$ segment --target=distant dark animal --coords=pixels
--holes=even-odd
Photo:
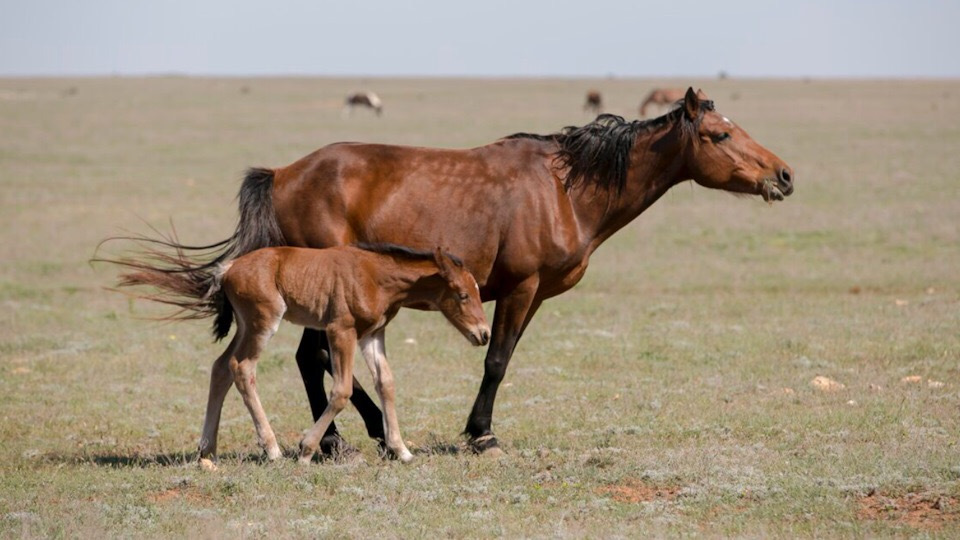
[[[373,109],[379,117],[382,113],[383,108],[381,99],[374,92],[359,92],[347,96],[342,114],[346,115],[350,114],[355,107],[363,107]]]
[[[498,442],[491,429],[495,397],[517,343],[543,302],[572,288],[584,275],[591,255],[603,242],[651,206],[672,187],[690,179],[706,187],[760,196],[767,201],[781,200],[794,191],[794,171],[740,127],[714,110],[713,102],[689,88],[681,107],[657,119],[629,121],[615,115],[602,115],[591,123],[545,135],[519,133],[473,149],[446,149],[340,142],[320,149],[286,167],[250,170],[239,191],[240,219],[234,235],[219,243],[182,249],[205,249],[214,265],[258,248],[282,244],[320,248],[362,242],[388,242],[425,250],[441,244],[460,256],[479,284],[482,300],[496,302],[483,378],[464,430],[476,452],[499,454]],[[327,408],[322,369],[331,370],[326,334],[306,329],[296,356],[315,419]],[[371,437],[384,438],[382,414],[356,382],[351,400],[361,414]],[[330,449],[343,442],[333,423],[325,436]]]
[[[406,463],[413,459],[401,436],[394,404],[395,391],[392,373],[385,354],[385,328],[403,306],[417,305],[440,311],[474,346],[486,345],[491,333],[481,303],[478,284],[460,260],[437,248],[433,253],[385,244],[321,249],[286,247],[263,248],[211,267],[202,264],[165,240],[139,239],[152,246],[138,257],[110,261],[133,270],[121,276],[121,286],[153,286],[161,292],[143,297],[178,306],[184,310],[170,319],[214,317],[214,335],[218,340],[226,337],[234,320],[238,332],[212,368],[207,408],[199,449],[200,458],[215,456],[223,401],[232,384],[236,386],[253,419],[259,443],[271,461],[281,457],[279,445],[258,396],[256,385],[257,361],[282,320],[327,333],[331,347],[333,387],[326,409],[300,443],[300,463],[309,464],[326,430],[352,395],[354,353],[358,343],[370,371],[385,414],[385,446],[395,457]]]
[[[600,92],[596,90],[590,90],[586,95],[586,99],[582,110],[596,114],[600,114],[602,111],[602,97]]]

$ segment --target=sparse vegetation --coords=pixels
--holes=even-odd
[[[102,79],[0,79],[0,239],[0,441],[0,537],[340,536],[361,537],[769,536],[862,537],[917,535],[956,537],[960,532],[960,303],[959,82],[710,81],[701,83],[721,111],[796,168],[797,193],[773,207],[698,187],[679,186],[599,250],[579,287],[545,304],[520,344],[498,398],[494,428],[507,454],[497,462],[462,453],[459,436],[482,374],[482,351],[471,349],[434,314],[403,312],[387,333],[401,423],[417,458],[411,466],[381,461],[354,410],[340,415],[341,428],[365,456],[366,464],[297,466],[292,456],[310,415],[294,358],[299,333],[284,325],[260,366],[259,392],[289,459],[270,465],[260,458],[246,409],[233,391],[224,409],[217,471],[202,470],[195,462],[210,366],[221,349],[210,342],[206,323],[164,325],[142,320],[164,310],[102,289],[114,282],[115,269],[87,265],[100,239],[127,230],[167,229],[172,218],[183,241],[216,242],[233,231],[237,181],[247,165],[283,166],[319,146],[344,139],[421,145],[476,146],[517,131],[546,132],[590,120],[581,110],[584,89],[601,85],[607,110],[631,117],[648,89],[688,81],[194,79],[190,78]],[[368,86],[385,100],[384,115],[339,116],[343,95]],[[824,389],[811,383],[818,375],[844,386]]]

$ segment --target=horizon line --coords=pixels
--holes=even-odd
[[[649,75],[609,75],[519,74],[330,74],[306,73],[202,73],[166,71],[135,73],[101,72],[64,74],[44,73],[0,73],[0,79],[105,79],[109,78],[126,79],[168,78],[221,79],[421,79],[540,80],[643,80],[658,79],[729,80],[785,80],[810,81],[815,80],[906,81],[912,80],[927,81],[953,81],[960,80],[960,74],[956,75],[733,75],[727,72],[723,78],[716,74],[709,75],[679,74]]]

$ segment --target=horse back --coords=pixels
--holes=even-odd
[[[544,266],[567,264],[582,244],[569,198],[553,172],[550,142],[520,139],[499,141],[483,147],[461,150],[350,143],[339,143],[325,147],[275,173],[274,203],[278,221],[288,244],[297,246],[324,247],[361,242],[388,242],[431,251],[439,245],[464,259],[488,298],[494,297],[498,283],[530,275]]]

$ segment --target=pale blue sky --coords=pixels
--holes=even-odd
[[[781,2],[773,0],[731,0],[707,2],[664,0],[657,3],[626,0],[531,1],[341,0],[336,1],[166,0],[0,0],[0,75],[188,74],[193,75],[575,76],[715,76],[721,69],[733,76],[770,77],[960,77],[960,1],[822,0]]]

